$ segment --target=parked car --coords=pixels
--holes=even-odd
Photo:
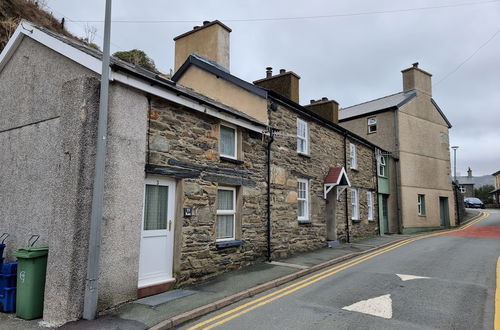
[[[480,199],[472,197],[469,197],[464,199],[465,207],[470,208],[484,208],[484,204]]]

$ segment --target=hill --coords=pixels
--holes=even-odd
[[[39,1],[31,0],[0,0],[0,51],[3,49],[14,32],[22,18],[25,19],[36,24],[43,26],[55,32],[60,33],[69,37],[77,39],[64,28],[62,23],[45,10],[40,8]]]

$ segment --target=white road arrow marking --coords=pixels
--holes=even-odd
[[[429,277],[417,276],[412,275],[396,274],[402,281],[405,281],[419,279],[429,279]]]
[[[365,300],[360,301],[349,306],[342,307],[342,309],[352,311],[363,313],[388,319],[392,318],[392,303],[391,294],[381,296]]]

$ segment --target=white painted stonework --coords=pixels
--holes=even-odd
[[[342,309],[371,315],[388,319],[392,319],[392,302],[391,295],[387,294],[382,296],[360,301],[351,305],[343,307]]]

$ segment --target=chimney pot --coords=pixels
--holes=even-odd
[[[416,62],[411,65],[415,68],[418,68],[419,63],[417,62]]]
[[[212,22],[208,21],[203,21],[203,24],[204,26]]]
[[[326,97],[322,97],[322,101],[328,101],[328,98]]]
[[[287,71],[285,69],[280,69],[280,74],[283,74]]]
[[[310,101],[310,104],[314,104],[315,102],[314,98],[313,100],[312,98]]]
[[[194,25],[193,30],[196,30],[200,28],[200,26],[195,26]]]
[[[272,67],[266,67],[266,78],[272,77]]]

